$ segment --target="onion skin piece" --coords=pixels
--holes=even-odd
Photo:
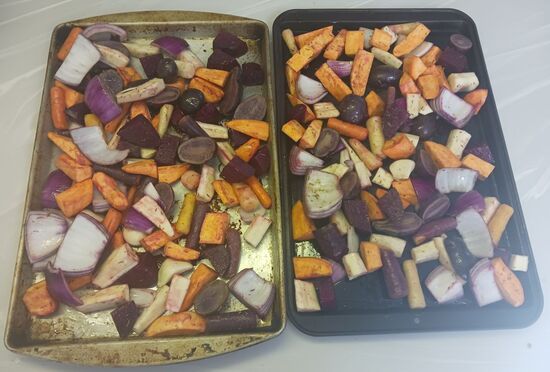
[[[173,36],[168,36],[166,35],[154,40],[151,44],[158,47],[175,59],[181,52],[189,47],[189,45],[184,39]]]
[[[112,35],[116,35],[119,41],[126,41],[128,38],[127,32],[120,27],[112,24],[106,23],[96,23],[84,29],[82,33],[83,36],[89,39],[93,39],[94,34],[104,33],[108,33]]]
[[[46,269],[45,274],[46,284],[49,292],[52,297],[58,301],[66,304],[69,306],[77,306],[82,305],[82,301],[78,297],[74,295],[69,286],[62,271],[58,269],[54,269],[50,262]]]

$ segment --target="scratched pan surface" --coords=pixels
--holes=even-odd
[[[243,242],[240,269],[251,267],[265,279],[274,281],[278,290],[272,313],[258,324],[258,328],[253,332],[187,337],[171,337],[151,339],[134,336],[126,340],[120,340],[108,311],[86,315],[62,305],[55,316],[41,319],[30,316],[25,309],[22,300],[23,293],[32,283],[43,279],[42,274],[33,274],[25,253],[22,233],[19,245],[5,335],[5,345],[11,350],[18,353],[64,362],[92,365],[114,366],[166,364],[200,359],[233,351],[265,341],[278,335],[285,326],[285,298],[281,246],[281,230],[277,154],[275,127],[272,125],[272,135],[269,143],[273,160],[269,176],[264,181],[264,185],[273,196],[274,203],[269,213],[273,223],[270,231],[256,249]],[[265,68],[267,82],[262,86],[245,88],[244,96],[259,93],[266,97],[268,107],[266,120],[274,124],[274,111],[272,95],[269,32],[266,24],[260,21],[222,14],[179,11],[150,11],[109,15],[78,20],[58,25],[53,31],[49,53],[41,107],[39,117],[24,213],[40,208],[39,196],[42,184],[53,167],[52,163],[58,151],[47,138],[47,132],[52,130],[48,93],[53,81],[53,76],[61,63],[55,58],[55,53],[67,35],[72,26],[87,26],[94,23],[107,22],[122,26],[128,33],[130,39],[152,39],[165,34],[183,37],[188,41],[193,51],[205,62],[212,51],[212,41],[216,34],[223,29],[235,34],[247,42],[250,51],[238,60],[242,63],[250,61],[259,63]],[[223,311],[237,311],[245,308],[232,296]],[[230,213],[233,224],[242,229],[247,228],[239,222],[237,213]],[[176,185],[175,192],[181,197],[181,190]],[[222,209],[219,203],[213,203],[217,208]]]
[[[450,35],[454,33],[461,33],[473,40],[473,48],[468,53],[470,67],[478,76],[481,87],[489,88],[489,96],[485,105],[478,115],[464,128],[472,134],[472,143],[488,143],[496,160],[496,167],[492,176],[475,187],[485,196],[492,195],[513,207],[515,212],[500,243],[501,247],[509,249],[511,253],[529,256],[529,269],[527,273],[517,272],[525,291],[526,301],[520,308],[513,308],[503,301],[479,309],[470,289],[465,285],[465,297],[452,304],[439,305],[424,287],[428,307],[420,311],[409,310],[406,299],[391,300],[386,292],[381,271],[369,274],[353,281],[345,281],[336,285],[337,309],[318,313],[300,313],[296,310],[292,276],[292,256],[317,255],[312,242],[293,242],[289,219],[283,220],[285,255],[284,259],[287,272],[288,317],[303,332],[316,336],[408,332],[518,328],[525,327],[535,322],[540,315],[543,307],[543,296],[511,167],[475,24],[471,18],[462,12],[451,9],[295,9],[283,13],[274,21],[273,30],[275,75],[278,127],[285,123],[285,111],[288,107],[284,69],[289,53],[281,38],[281,31],[288,27],[298,34],[329,25],[334,25],[335,32],[343,28],[356,29],[361,26],[371,28],[400,23],[418,21],[425,23],[431,30],[428,39],[439,45],[446,45]],[[301,196],[303,177],[293,176],[288,169],[288,156],[292,143],[279,131],[280,170],[281,188],[292,192],[281,194],[282,215],[289,215],[292,206]],[[419,274],[422,282],[438,263],[434,261],[419,265]],[[451,126],[443,127],[436,141],[443,142]],[[411,243],[409,242],[403,258],[409,258]]]

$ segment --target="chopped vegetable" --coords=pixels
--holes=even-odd
[[[346,271],[349,280],[352,280],[367,274],[367,270],[362,260],[360,255],[356,252],[352,252],[347,254],[342,257],[342,262]]]
[[[425,281],[426,287],[437,301],[440,304],[451,302],[463,297],[464,293],[463,288],[464,281],[451,271],[442,266],[438,266],[429,274]]]
[[[295,296],[296,302],[296,307],[298,312],[313,312],[320,311],[321,309],[314,284],[306,281],[294,279]]]
[[[420,280],[416,264],[413,260],[405,260],[403,263],[403,271],[407,282],[408,292],[407,301],[408,299],[409,308],[414,309],[422,309],[426,307],[426,304],[423,292],[421,287]]]
[[[332,267],[329,261],[320,258],[312,257],[293,257],[293,263],[294,271],[296,279],[308,279],[324,277],[330,277],[332,274]]]
[[[134,324],[133,330],[138,336],[145,331],[145,329],[165,312],[165,306],[167,299],[169,291],[169,287],[165,285],[160,286],[153,301],[150,306],[144,309]]]
[[[271,225],[272,221],[268,218],[261,216],[256,216],[246,231],[244,235],[244,239],[253,246],[257,247],[262,240],[267,231]]]
[[[275,296],[275,287],[273,283],[265,280],[258,275],[253,269],[248,268],[240,271],[237,275],[230,280],[229,284],[229,288],[232,294],[242,302],[250,309],[256,312],[260,318],[265,318],[266,317],[272,306]]]

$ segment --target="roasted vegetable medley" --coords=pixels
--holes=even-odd
[[[130,39],[124,29],[112,24],[95,24],[84,29],[73,27],[56,55],[59,64],[50,93],[52,127],[47,136],[57,147],[54,163],[56,169],[49,174],[41,192],[42,209],[29,212],[25,223],[25,244],[28,260],[36,273],[36,281],[24,294],[23,301],[30,315],[38,317],[56,316],[61,303],[87,314],[111,309],[112,320],[121,337],[143,334],[148,337],[254,330],[270,313],[275,297],[276,285],[241,263],[241,250],[256,250],[272,224],[269,211],[272,202],[266,177],[271,163],[269,144],[270,123],[266,122],[266,98],[245,87],[264,85],[264,71],[258,63],[241,63],[249,50],[246,41],[226,31],[219,32],[213,41],[213,51],[205,65],[183,38],[165,34],[154,40]],[[227,312],[229,302],[242,302],[241,311]]]
[[[430,42],[430,29],[422,23],[414,22],[377,28],[339,29],[329,26],[298,35],[286,28],[281,35],[290,52],[285,68],[288,104],[286,123],[280,128],[292,145],[288,156],[290,172],[303,182],[303,189],[292,209],[292,235],[298,249],[304,240],[313,242],[314,251],[299,249],[293,260],[296,309],[301,312],[328,311],[344,307],[336,296],[335,285],[346,285],[344,281],[361,280],[371,275],[382,275],[386,299],[407,299],[410,309],[424,309],[429,303],[444,304],[459,301],[469,290],[480,307],[504,300],[516,308],[525,302],[522,285],[514,271],[527,271],[528,257],[515,254],[500,240],[514,212],[513,208],[491,195],[481,195],[479,186],[491,176],[496,164],[489,147],[468,132],[469,126],[484,124],[471,119],[481,111],[489,93],[480,83],[468,62],[472,41],[464,35],[454,33],[443,46]],[[422,281],[418,268],[429,260],[439,263]]]

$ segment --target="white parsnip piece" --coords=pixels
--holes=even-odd
[[[422,309],[426,307],[425,297],[421,286],[417,268],[415,262],[412,260],[405,260],[403,263],[403,271],[407,282],[408,290],[408,294],[407,298],[410,309]]]

